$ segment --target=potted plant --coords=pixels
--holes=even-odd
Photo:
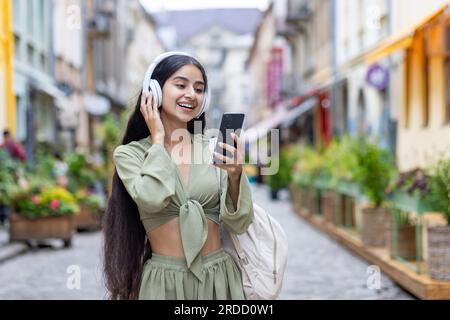
[[[18,186],[14,187],[11,193],[10,203],[13,211],[10,221],[10,241],[26,241],[29,245],[32,240],[38,241],[55,238],[62,239],[65,247],[71,246],[71,242],[73,233],[73,215],[77,213],[79,209],[74,196],[67,190],[61,187],[55,186],[50,182],[39,179],[39,181],[35,179],[33,182],[20,181]]]
[[[300,202],[302,205],[302,210],[308,214],[312,214],[318,210],[318,202],[317,191],[314,186],[314,183],[316,179],[320,174],[322,167],[323,156],[315,149],[309,146],[302,146],[299,155],[298,160],[294,163],[293,182],[300,187]]]
[[[433,227],[428,228],[428,268],[431,278],[438,280],[450,280],[450,194],[450,158],[445,160],[440,160],[432,170],[432,175],[429,181],[430,190],[427,196],[427,200],[429,204],[434,210],[442,213],[445,217],[447,221],[447,226]]]
[[[17,174],[21,172],[23,168],[17,162],[13,161],[9,154],[4,150],[0,148],[0,224],[4,223],[8,217],[9,209],[9,204],[10,190],[12,185],[16,182],[17,178]]]
[[[361,236],[363,244],[367,246],[386,246],[386,228],[389,227],[390,219],[390,213],[389,209],[383,206],[386,198],[385,191],[394,172],[394,166],[391,164],[392,160],[389,152],[381,149],[375,145],[366,142],[364,138],[360,138],[358,142],[358,148],[355,150],[358,162],[355,174],[355,179],[359,185],[363,194],[367,199],[370,206],[362,209],[362,217]]]
[[[398,257],[408,260],[421,259],[417,254],[417,247],[416,236],[418,226],[411,220],[410,213],[420,214],[425,211],[423,204],[429,191],[429,176],[420,167],[406,172],[399,173],[396,179],[391,182],[386,191],[387,194],[391,201],[393,226],[388,235],[391,240],[390,242],[391,256]]]
[[[79,214],[75,215],[75,226],[77,230],[94,230],[100,228],[101,224],[101,213],[100,209],[101,205],[101,199],[99,195],[94,193],[90,193],[88,189],[80,189],[76,192],[75,196],[80,208]]]
[[[393,221],[392,228],[388,228],[387,237],[389,245],[390,251],[391,256],[395,258],[399,257],[406,260],[416,260],[416,226],[410,216],[410,213],[404,211],[398,210],[393,212],[393,216],[392,217]]]
[[[292,180],[292,173],[293,167],[295,163],[297,150],[295,145],[291,145],[282,147],[279,154],[279,159],[275,160],[278,165],[278,169],[277,173],[273,175],[269,175],[267,178],[267,182],[271,190],[271,200],[278,200],[278,194],[279,190],[283,189],[288,188]]]
[[[357,192],[353,191],[358,187],[355,183],[355,172],[358,166],[357,149],[357,139],[347,136],[345,136],[338,140],[336,138],[331,144],[326,154],[327,159],[326,164],[330,173],[331,179],[331,184],[336,192],[330,193],[334,203],[333,209],[335,210],[333,214],[335,223],[340,226],[353,227],[355,219],[354,214],[355,212],[354,207],[355,197]]]
[[[101,223],[101,213],[99,212],[101,207],[101,194],[103,190],[101,182],[103,172],[99,168],[95,168],[92,164],[88,162],[84,154],[74,152],[66,155],[65,160],[68,165],[68,170],[67,174],[68,178],[68,189],[73,193],[74,193],[80,207],[80,214],[75,216],[75,225],[77,230],[94,230],[99,228]]]

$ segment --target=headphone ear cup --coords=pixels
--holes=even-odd
[[[204,99],[201,107],[201,111],[199,112],[198,116],[195,117],[198,119],[204,113],[209,109],[210,101],[210,92],[208,87],[205,92]]]
[[[160,86],[157,80],[153,79],[151,79],[149,85],[151,91],[153,95],[153,99],[155,99],[156,105],[158,108],[162,106],[162,91]]]

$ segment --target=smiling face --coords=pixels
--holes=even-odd
[[[166,114],[167,118],[173,121],[187,123],[197,116],[200,111],[204,99],[205,91],[205,83],[201,71],[196,66],[188,64],[182,67],[175,72],[165,83],[162,90],[163,92],[163,106],[162,110]]]

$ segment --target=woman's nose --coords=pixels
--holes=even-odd
[[[187,88],[185,95],[185,96],[191,98],[192,100],[195,96],[195,92],[194,88]]]

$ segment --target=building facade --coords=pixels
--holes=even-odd
[[[443,156],[449,156],[450,146],[450,14],[448,2],[443,0],[419,1],[406,1],[401,0],[393,2],[393,16],[398,18],[393,21],[393,34],[399,34],[409,40],[409,44],[404,50],[393,55],[394,64],[393,77],[401,81],[392,81],[393,90],[400,93],[396,101],[400,107],[399,113],[398,144],[397,158],[399,166],[403,171],[417,167],[427,167]]]
[[[13,82],[13,71],[14,41],[12,23],[12,2],[9,0],[2,0],[0,3],[0,65],[0,128],[2,132],[5,129],[10,129],[11,134],[15,135],[16,129],[16,112],[14,91]],[[0,138],[0,144],[3,138],[2,134]]]
[[[26,141],[26,148],[30,161],[33,161],[33,151],[39,143],[53,144],[57,139],[57,110],[66,97],[65,93],[59,88],[55,79],[55,68],[53,34],[53,1],[38,1],[14,0],[13,5],[14,51],[14,90],[16,101],[16,136],[19,140]]]
[[[53,0],[53,23],[54,27],[53,38],[55,77],[58,86],[64,93],[67,97],[63,101],[59,102],[58,115],[58,126],[57,141],[64,150],[74,150],[80,145],[86,144],[88,130],[87,115],[84,106],[84,98],[85,82],[83,78],[84,74],[85,48],[84,34],[86,29],[82,21],[82,17],[85,10],[83,1],[77,0]]]
[[[154,14],[160,36],[165,42],[167,48],[189,52],[198,57],[208,74],[208,79],[211,91],[211,107],[207,117],[207,127],[216,128],[220,125],[221,115],[225,112],[243,112],[249,115],[250,98],[248,94],[249,90],[249,78],[245,71],[245,64],[253,41],[254,33],[262,15],[258,9],[207,9],[203,10],[171,11],[165,11]],[[246,118],[244,126],[248,125]]]

